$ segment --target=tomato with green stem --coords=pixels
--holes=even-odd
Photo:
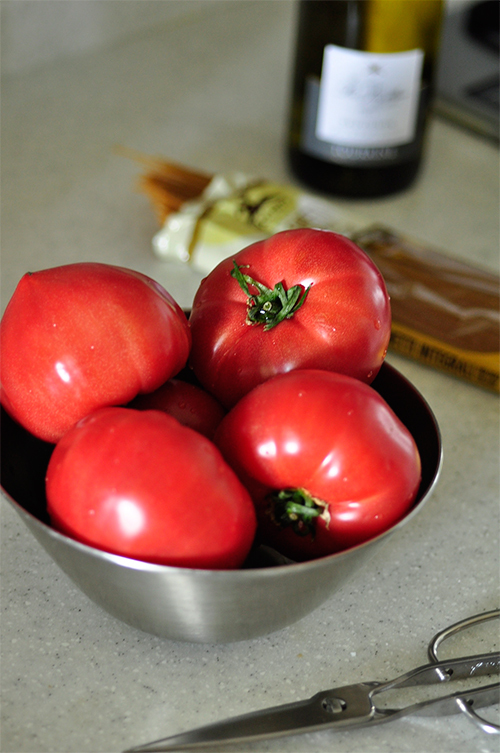
[[[250,492],[256,506],[260,539],[291,559],[304,560],[326,555],[355,546],[387,530],[408,512],[418,492],[421,475],[420,457],[413,437],[384,400],[372,387],[352,377],[319,370],[297,370],[275,377],[258,386],[239,401],[221,422],[215,436],[215,442]]]
[[[275,375],[297,369],[320,369],[347,374],[368,383],[374,379],[384,361],[390,337],[391,319],[390,302],[382,275],[365,252],[344,236],[326,230],[299,229],[280,232],[267,239],[253,244],[220,263],[202,282],[196,294],[189,320],[193,340],[189,362],[201,384],[228,408],[258,384]]]

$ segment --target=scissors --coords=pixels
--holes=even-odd
[[[343,730],[371,726],[411,714],[444,715],[462,712],[485,732],[491,734],[500,734],[500,727],[477,715],[476,709],[490,706],[500,701],[500,682],[472,687],[474,679],[500,673],[500,652],[487,653],[440,661],[437,652],[442,642],[460,631],[486,621],[500,617],[500,610],[493,610],[455,623],[436,634],[428,645],[429,663],[414,669],[391,681],[381,682],[375,681],[358,683],[321,691],[308,699],[248,713],[129,749],[126,753],[157,753],[171,751],[193,750],[233,743],[254,741],[322,730],[327,728]],[[377,705],[378,698],[389,691],[416,687],[421,691],[424,685],[427,697],[422,700],[395,708]],[[467,687],[449,693],[450,685],[463,681]],[[437,690],[439,685],[439,694],[429,693],[429,689]]]

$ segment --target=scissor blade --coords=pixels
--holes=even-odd
[[[201,747],[216,743],[228,743],[237,741],[252,740],[293,733],[302,728],[309,728],[322,722],[316,718],[314,706],[307,700],[244,715],[207,725],[142,746],[130,749],[135,753],[144,752],[150,753],[164,751],[183,750]]]
[[[129,749],[126,753],[160,753],[200,748],[215,744],[223,744],[256,740],[315,731],[325,727],[361,719],[368,720],[372,709],[368,694],[373,684],[361,684],[318,693],[309,699],[253,712],[201,727],[147,744]],[[356,702],[350,711],[350,704],[346,704],[345,699],[351,692],[356,698]],[[337,691],[345,691],[341,695],[337,695]]]

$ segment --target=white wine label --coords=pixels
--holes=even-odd
[[[384,149],[410,143],[415,136],[424,52],[419,49],[398,53],[369,53],[345,48],[334,45],[326,45],[324,53],[315,132],[316,139],[343,147]]]

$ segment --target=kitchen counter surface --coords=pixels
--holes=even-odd
[[[72,585],[23,525],[13,508],[2,499],[1,752],[113,752],[229,715],[307,697],[318,690],[362,679],[387,679],[426,661],[426,644],[437,630],[466,616],[498,607],[499,420],[497,396],[390,353],[388,359],[416,385],[434,410],[442,432],[445,462],[437,488],[423,510],[329,601],[300,622],[267,637],[223,646],[166,641],[138,631],[109,616]],[[133,188],[141,167],[117,151],[118,145],[212,172],[236,169],[284,182],[294,182],[286,168],[284,149],[294,17],[292,2],[239,1],[195,4],[191,13],[94,50],[5,77],[2,86],[2,250],[1,289],[3,310],[23,272],[76,261],[99,260],[139,269],[160,282],[187,308],[202,276],[180,263],[159,261],[152,253],[150,240],[158,228],[148,200]],[[479,265],[496,270],[498,263],[498,149],[492,144],[437,118],[430,125],[427,156],[418,184],[402,195],[374,201],[339,203]],[[486,753],[498,750],[498,738],[485,736],[462,715],[448,718],[407,718],[382,727],[340,733],[324,732],[228,749],[289,752]]]

